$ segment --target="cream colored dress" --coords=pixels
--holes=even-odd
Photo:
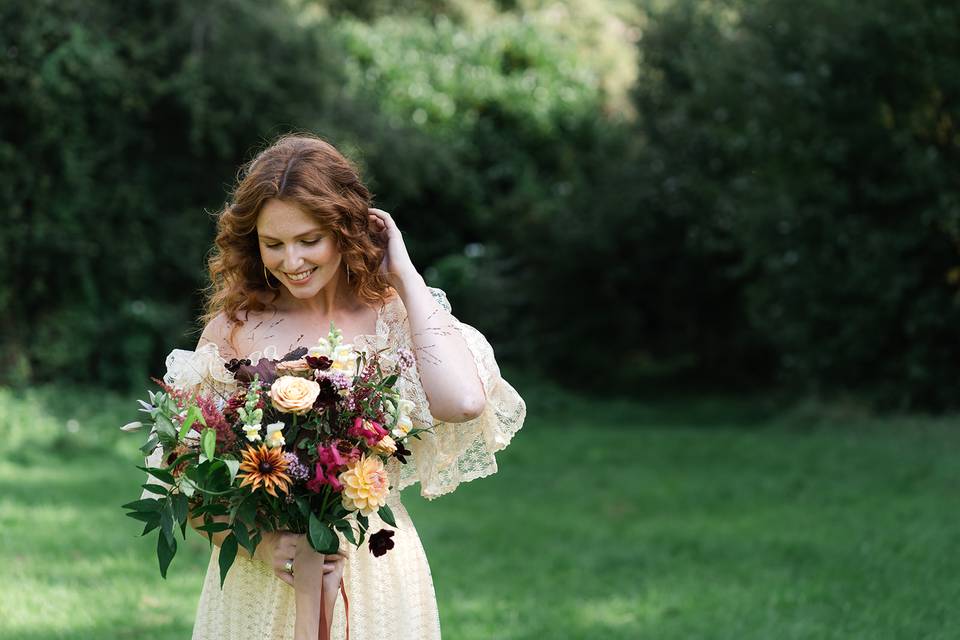
[[[381,557],[373,557],[365,543],[358,548],[345,544],[350,553],[345,569],[344,579],[349,605],[350,640],[429,640],[440,638],[439,617],[429,564],[414,525],[400,499],[400,490],[419,481],[421,494],[429,500],[450,492],[463,482],[496,473],[495,453],[507,446],[524,421],[526,404],[512,386],[502,379],[490,344],[476,329],[457,320],[451,329],[460,332],[472,353],[488,399],[482,415],[466,423],[437,423],[433,431],[407,443],[412,455],[405,466],[392,457],[387,467],[392,487],[388,500],[397,522],[393,548]],[[238,556],[221,590],[219,583],[218,548],[214,546],[200,598],[192,640],[241,640],[292,639],[294,634],[295,606],[293,589],[276,578],[268,566]],[[392,356],[400,346],[413,351],[406,310],[397,296],[379,312],[375,335],[357,336],[354,346],[372,351],[387,349]],[[230,384],[208,344],[196,352],[175,351],[168,357],[166,382],[187,387],[202,369],[204,378],[216,384]],[[396,384],[399,393],[416,404],[411,418],[415,426],[425,427],[434,424],[415,364]],[[332,625],[332,639],[345,639],[346,619],[342,600],[338,598]],[[446,311],[451,309],[444,293],[437,288],[430,291]],[[370,534],[387,526],[374,514],[370,518]],[[416,358],[431,357],[428,352]]]

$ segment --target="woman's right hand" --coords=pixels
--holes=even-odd
[[[292,587],[294,586],[294,576],[286,570],[286,563],[296,561],[298,547],[302,545],[308,545],[304,535],[285,531],[263,532],[261,543],[257,546],[254,557],[270,567],[278,578]]]

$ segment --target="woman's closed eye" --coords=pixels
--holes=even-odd
[[[299,241],[304,245],[311,246],[317,244],[320,240],[320,238],[315,238],[317,239],[303,240]],[[276,248],[282,246],[282,243],[264,243],[264,246],[268,248]]]

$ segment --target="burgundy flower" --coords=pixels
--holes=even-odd
[[[229,372],[235,374],[241,366],[251,366],[251,361],[245,358],[241,359],[234,358],[227,362],[224,366]]]
[[[316,357],[307,355],[305,359],[308,365],[315,369],[322,370],[324,371],[329,369],[333,362],[331,359],[325,356]]]
[[[339,492],[343,488],[338,478],[338,474],[342,467],[346,466],[348,462],[337,448],[339,443],[335,442],[328,445],[317,445],[318,458],[313,479],[307,482],[307,488],[315,493],[319,492],[324,485],[330,485],[334,491]]]
[[[376,557],[384,555],[389,550],[395,546],[395,542],[391,539],[395,532],[391,530],[382,529],[369,537],[369,548],[372,554]]]
[[[384,436],[389,434],[377,421],[366,420],[358,416],[348,431],[348,436],[352,438],[362,438],[366,440],[367,444],[371,447],[377,444]]]
[[[316,381],[320,387],[320,391],[314,403],[314,408],[319,410],[335,404],[340,397],[337,390],[329,379],[322,378]]]
[[[227,402],[223,409],[224,418],[231,423],[236,422],[239,408],[245,406],[247,390],[245,389],[238,389],[227,401]]]
[[[315,493],[319,493],[324,485],[330,485],[334,492],[338,492],[342,491],[343,487],[336,474],[325,469],[323,465],[318,462],[315,467],[315,474],[313,479],[309,480],[306,484],[307,489]]]
[[[405,464],[407,463],[405,456],[409,456],[412,452],[404,447],[403,442],[396,442],[396,450],[393,455],[402,463]]]
[[[336,445],[336,443],[324,446],[318,445],[317,449],[318,457],[318,461],[326,467],[332,470],[336,469],[347,464]]]

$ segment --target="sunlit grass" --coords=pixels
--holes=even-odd
[[[501,471],[430,503],[409,489],[404,496],[430,558],[446,638],[654,638],[658,639],[833,638],[949,638],[960,624],[955,604],[960,596],[960,528],[955,524],[960,502],[960,433],[948,419],[888,418],[800,409],[774,412],[760,402],[719,399],[602,403],[557,398],[548,387],[521,387],[532,413],[514,443],[499,456]],[[44,389],[0,394],[0,567],[0,637],[30,640],[60,638],[189,638],[207,559],[207,545],[196,535],[180,550],[165,581],[158,576],[153,535],[140,539],[138,524],[123,515],[119,505],[137,497],[142,474],[134,468],[140,437],[120,433],[116,427],[137,417],[132,399],[94,391]]]

